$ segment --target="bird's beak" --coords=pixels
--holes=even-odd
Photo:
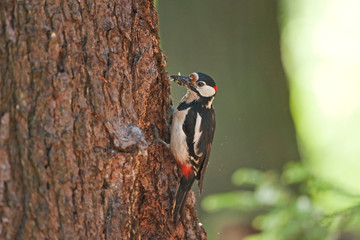
[[[189,76],[171,75],[173,76],[170,76],[174,81],[175,82],[180,85],[183,86],[190,87],[191,80]]]

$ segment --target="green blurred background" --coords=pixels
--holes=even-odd
[[[198,213],[210,239],[243,239],[244,235],[255,234],[247,239],[360,239],[360,172],[360,0],[354,0],[207,0],[179,0],[175,1],[156,1],[160,23],[161,44],[168,61],[167,69],[170,74],[187,74],[198,71],[211,75],[218,84],[218,92],[214,105],[217,117],[217,126],[210,163],[205,177],[203,194],[198,198]],[[175,106],[186,91],[173,84],[172,93]]]

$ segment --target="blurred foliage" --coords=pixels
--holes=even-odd
[[[360,174],[360,150],[359,146],[360,136],[360,71],[360,14],[360,0],[282,0],[280,15],[282,60],[289,82],[291,112],[295,124],[298,141],[303,162],[313,174],[337,187],[352,193],[360,195]],[[331,198],[325,200],[329,210],[336,212],[338,203],[330,204]]]
[[[350,232],[353,234],[359,234],[360,218],[360,196],[354,196],[332,186],[318,178],[310,174],[304,167],[301,162],[289,162],[280,173],[272,170],[262,171],[254,169],[240,169],[235,172],[232,177],[232,183],[237,186],[240,190],[221,194],[217,194],[211,195],[205,198],[202,203],[202,208],[209,212],[217,212],[221,210],[235,210],[241,213],[246,213],[253,212],[255,216],[252,222],[253,226],[262,232],[252,235],[246,239],[256,240],[263,239],[269,240],[296,239],[308,240],[331,239],[339,239],[344,232]],[[330,214],[326,213],[325,208],[317,203],[318,196],[323,194],[338,201],[347,201],[351,207]]]

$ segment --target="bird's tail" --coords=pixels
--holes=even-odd
[[[172,213],[173,221],[176,226],[179,217],[179,215],[181,220],[185,203],[189,192],[196,177],[192,174],[190,174],[187,179],[184,175],[181,178],[180,183],[177,190],[175,199],[173,205]]]

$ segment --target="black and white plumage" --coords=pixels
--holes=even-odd
[[[190,77],[184,76],[171,76],[178,84],[186,87],[188,91],[181,101],[174,114],[172,124],[170,147],[177,162],[181,169],[181,178],[174,202],[173,209],[173,219],[176,224],[180,215],[181,216],[188,194],[195,179],[198,180],[198,186],[201,194],[202,188],[202,184],[206,168],[209,160],[215,128],[215,115],[212,103],[217,90],[217,86],[212,78],[204,73],[197,72],[190,74]]]

